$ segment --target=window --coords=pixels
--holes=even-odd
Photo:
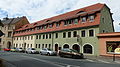
[[[73,37],[77,37],[77,31],[74,31],[73,33]]]
[[[12,37],[12,32],[8,32],[8,37]]]
[[[83,17],[82,20],[83,23],[86,22],[86,17]]]
[[[31,36],[31,41],[33,38],[33,36]]]
[[[42,48],[44,48],[44,44],[42,44]]]
[[[81,32],[81,37],[85,37],[85,30],[84,30],[82,31]]]
[[[59,27],[60,26],[60,22],[57,22],[56,25],[56,27]]]
[[[49,39],[51,39],[51,34],[49,34]]]
[[[46,39],[48,39],[48,34],[46,34]]]
[[[27,48],[29,48],[29,44],[28,43]]]
[[[58,34],[57,32],[55,37],[58,38]]]
[[[32,49],[32,45],[31,43],[31,47]]]
[[[45,39],[45,35],[43,35],[43,39]]]
[[[44,29],[47,29],[47,26],[45,24]]]
[[[68,20],[68,24],[72,24],[73,20],[71,19],[72,20]]]
[[[78,24],[78,20],[77,17],[74,21],[74,24]]]
[[[90,22],[93,22],[94,20],[94,16],[89,16]]]
[[[89,30],[89,35],[90,37],[94,36],[94,30]]]
[[[72,37],[71,36],[71,32],[68,32],[68,38]]]
[[[38,39],[38,35],[36,35],[36,39]]]
[[[37,45],[36,43],[36,47],[37,49]]]
[[[29,41],[29,37],[28,35],[28,39]],[[21,39],[21,38],[20,37],[20,39]]]
[[[68,20],[64,21],[64,25],[68,25],[68,21],[66,21]]]
[[[51,48],[51,44],[49,44],[49,48]]]
[[[47,48],[47,44],[46,43],[45,48]]]
[[[39,35],[39,39],[41,39],[41,35]]]
[[[53,26],[53,24],[49,24],[49,28],[52,28]]]
[[[40,43],[39,46],[38,48],[40,48]]]
[[[102,22],[105,23],[104,17],[103,19],[102,17]]]
[[[64,31],[63,36],[63,38],[66,38],[66,33]]]

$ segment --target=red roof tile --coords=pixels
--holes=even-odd
[[[96,4],[86,7],[79,9],[69,12],[67,12],[67,13],[56,16],[49,18],[39,21],[37,21],[37,22],[26,25],[21,28],[15,31],[18,31],[26,29],[32,28],[36,26],[44,25],[50,23],[57,22],[57,21],[69,19],[74,18],[79,16],[83,16],[88,14],[92,14],[96,12],[101,10],[104,6],[106,4],[102,4],[98,3],[99,4]],[[100,14],[97,14],[97,17],[96,17],[94,22],[93,23],[89,23],[89,21],[87,24],[87,22],[83,24],[81,24],[81,23],[76,25],[72,25],[72,27],[70,26],[62,27],[58,29],[55,28],[51,29],[47,29],[47,31],[42,31],[44,30],[40,31],[39,31],[32,33],[29,32],[28,34],[27,32],[26,35],[30,34],[38,33],[52,31],[60,30],[73,28],[84,27],[88,26],[99,25],[100,19]],[[15,34],[15,36],[21,35],[25,35],[25,34],[21,34],[23,33],[19,34]],[[29,27],[26,27],[27,26]]]

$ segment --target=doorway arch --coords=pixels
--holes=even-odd
[[[11,46],[12,46],[10,41],[8,41],[7,46],[7,48],[11,48]]]
[[[77,44],[75,44],[71,47],[74,49],[78,51],[79,53],[80,51],[80,46]]]
[[[58,44],[55,44],[55,51],[58,51]]]
[[[93,53],[93,49],[91,45],[87,44],[83,46],[83,52],[88,54],[92,54]]]
[[[65,48],[69,48],[69,46],[70,45],[66,44],[62,47]]]

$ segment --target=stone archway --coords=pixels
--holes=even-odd
[[[69,48],[69,46],[70,45],[66,44],[62,47],[65,48]]]
[[[8,41],[7,44],[7,48],[11,48],[11,46],[12,46],[10,41]]]
[[[87,44],[83,46],[83,50],[85,50],[83,52],[88,54],[92,54],[93,53],[93,49],[91,45]]]
[[[79,53],[80,51],[80,46],[77,44],[75,44],[71,47],[74,49],[78,51]]]

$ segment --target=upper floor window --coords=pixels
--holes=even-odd
[[[36,35],[36,39],[38,39],[38,35]]]
[[[33,38],[33,36],[31,36],[31,41]]]
[[[72,37],[71,36],[71,32],[68,32],[68,38]]]
[[[64,31],[63,36],[63,38],[66,38],[66,33]]]
[[[45,35],[43,35],[43,39],[45,39]]]
[[[39,35],[39,39],[41,39],[41,35]]]
[[[54,34],[57,36],[54,37],[58,38],[58,33]]]
[[[49,34],[49,39],[51,39],[51,34]]]
[[[46,34],[46,39],[48,39],[48,34]]]
[[[12,37],[12,32],[8,32],[8,37]]]
[[[81,32],[81,37],[85,37],[85,30],[84,30],[82,31]]]
[[[82,17],[81,19],[82,23],[86,22],[86,17]]]
[[[94,30],[89,30],[89,35],[90,37],[94,36]]]
[[[92,22],[94,21],[94,16],[89,16],[89,21]]]
[[[73,33],[73,37],[77,37],[77,31],[74,31]]]

